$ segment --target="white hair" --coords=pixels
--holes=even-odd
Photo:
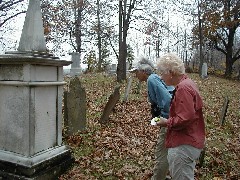
[[[185,69],[184,64],[180,57],[173,53],[167,53],[160,57],[157,62],[157,70],[161,73],[169,73],[169,71],[177,75],[184,74],[185,74]]]

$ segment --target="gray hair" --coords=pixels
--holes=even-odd
[[[148,75],[152,74],[153,72],[154,74],[154,68],[155,70],[153,63],[147,59],[143,57],[141,58],[140,59],[137,65],[137,70],[142,71],[143,71]]]

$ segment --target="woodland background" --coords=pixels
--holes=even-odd
[[[116,76],[111,76],[104,74],[86,74],[79,77],[82,85],[86,89],[87,107],[87,130],[73,136],[67,136],[64,132],[64,142],[71,147],[75,160],[75,164],[65,174],[60,177],[61,180],[75,179],[88,180],[106,179],[117,180],[129,179],[130,180],[147,180],[151,177],[154,164],[154,151],[160,128],[150,125],[151,116],[150,111],[150,106],[147,100],[146,82],[142,84],[140,91],[138,91],[138,80],[134,77],[128,101],[124,101],[124,94],[127,84],[123,83],[121,87],[121,97],[110,116],[108,124],[103,124],[99,123],[101,115],[110,95],[118,83],[116,81]],[[240,93],[240,82],[236,80],[230,80],[220,77],[212,75],[205,79],[201,79],[195,72],[188,74],[195,82],[198,86],[204,102],[204,115],[206,127],[206,151],[202,167],[197,166],[195,173],[196,180],[236,180],[240,179],[239,169],[240,167],[240,159],[239,155],[240,149],[240,136],[239,132],[240,124]],[[229,105],[224,124],[219,123],[224,101],[227,96],[229,99]],[[68,83],[70,79],[66,77]]]
[[[207,62],[210,72],[222,71],[225,77],[237,76],[239,79],[240,69],[239,63],[240,53],[240,2],[236,0],[160,0],[94,0],[42,0],[41,3],[43,18],[44,31],[49,52],[61,57],[67,56],[70,52],[79,52],[81,55],[81,62],[87,64],[87,72],[100,72],[104,70],[114,61],[118,63],[117,76],[117,81],[119,82],[126,79],[126,62],[128,61],[131,67],[137,57],[141,55],[146,56],[155,63],[157,57],[166,52],[173,51],[182,57],[187,67],[200,72],[203,63]],[[16,49],[18,44],[16,38],[11,36],[16,29],[18,18],[26,12],[28,1],[24,0],[0,0],[0,35],[2,51],[10,49]]]
[[[104,126],[97,122],[100,117],[108,98],[116,84],[120,82],[124,84],[127,77],[126,68],[127,61],[132,67],[137,56],[144,55],[154,62],[162,53],[175,51],[183,60],[190,75],[198,85],[204,100],[204,114],[206,123],[207,136],[206,153],[203,166],[196,169],[196,179],[239,179],[240,162],[239,158],[240,144],[239,129],[240,109],[239,105],[240,51],[240,0],[115,0],[42,0],[41,5],[43,17],[44,34],[47,42],[48,51],[56,56],[65,57],[72,52],[79,52],[81,56],[81,62],[87,65],[86,73],[79,77],[87,91],[87,119],[88,125],[85,131],[70,137],[64,136],[64,142],[72,148],[75,158],[75,165],[59,179],[148,179],[152,173],[153,163],[153,153],[159,129],[149,125],[150,114],[146,96],[146,86],[142,86],[141,92],[137,93],[136,84],[132,86],[129,101],[125,102],[121,100],[116,106],[108,124]],[[20,17],[25,15],[27,8],[28,0],[0,0],[0,35],[1,51],[16,50],[20,36],[17,26]],[[225,96],[229,97],[230,101],[224,126],[219,125],[219,115]],[[109,76],[103,73],[110,64],[115,61],[118,65],[116,76]],[[205,61],[208,65],[208,78],[200,79],[201,67]],[[12,36],[17,31],[18,37]]]

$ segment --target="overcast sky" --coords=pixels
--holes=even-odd
[[[9,22],[7,26],[9,30],[5,32],[0,31],[1,35],[2,36],[6,37],[7,35],[7,41],[9,42],[5,42],[6,46],[2,46],[1,45],[0,50],[1,55],[7,51],[16,51],[18,47],[21,34],[25,18],[25,14],[21,14],[23,15],[20,15],[16,18],[10,21]],[[133,29],[128,30],[131,34],[132,35],[128,37],[130,42],[134,43],[131,45],[136,47],[134,48],[135,52],[135,56],[149,56],[148,52],[149,50],[149,46],[143,45],[143,44],[148,37],[148,36],[138,32]],[[169,12],[167,16],[164,17],[169,19],[171,27],[176,29],[178,25],[182,31],[183,25],[185,29],[187,25],[187,24],[177,12]],[[65,54],[65,56],[59,58],[66,60],[70,60],[71,58],[69,54]],[[155,55],[155,53],[150,54],[150,56],[154,56],[151,58],[154,59]],[[64,45],[67,46],[65,47],[70,49],[70,45]],[[175,42],[171,42],[171,45],[175,43],[177,40],[174,40]],[[11,31],[9,27],[13,28]],[[154,48],[152,47],[150,46],[150,48]],[[191,27],[187,28],[190,29]],[[115,63],[117,62],[112,62]]]

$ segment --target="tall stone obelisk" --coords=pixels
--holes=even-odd
[[[46,52],[46,44],[44,36],[44,30],[43,26],[42,15],[40,5],[40,1],[38,0],[29,0],[29,4],[28,9],[25,20],[19,44],[18,51],[39,51]]]
[[[11,52],[7,52],[3,55],[0,55],[0,179],[44,179],[48,180],[55,179],[69,167],[73,160],[70,149],[62,143],[62,104],[63,86],[65,83],[63,80],[63,66],[71,65],[71,61],[60,60],[52,55],[46,52],[46,43],[44,37],[43,24],[39,0],[29,0],[29,4],[19,45],[18,51]]]

